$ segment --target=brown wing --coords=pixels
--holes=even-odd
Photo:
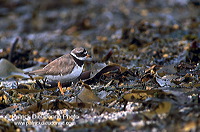
[[[75,65],[73,64],[75,63],[71,55],[67,54],[68,55],[64,55],[58,58],[51,62],[42,69],[37,70],[30,72],[30,74],[45,75],[57,75],[66,74],[70,73],[73,69]]]

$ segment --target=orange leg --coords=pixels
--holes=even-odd
[[[64,92],[63,91],[61,82],[59,81],[58,83],[58,87],[62,95],[64,95]]]

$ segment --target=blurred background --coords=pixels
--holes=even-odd
[[[121,58],[125,60],[131,58],[136,58],[143,53],[148,54],[149,52],[143,48],[149,46],[162,48],[164,46],[158,44],[162,39],[168,45],[174,42],[185,40],[193,41],[200,38],[200,12],[199,8],[200,4],[199,0],[145,0],[116,0],[112,1],[102,0],[47,0],[43,1],[31,0],[0,0],[0,58],[8,58],[14,40],[19,36],[19,40],[15,48],[13,63],[18,67],[25,68],[35,64],[39,61],[48,62],[55,58],[68,52],[75,47],[82,46],[90,50],[90,53],[95,57],[102,57],[110,48],[114,49],[114,53],[118,54],[121,53]],[[159,58],[160,49],[155,51],[151,51],[151,55]],[[113,61],[118,62],[119,55],[117,59],[113,58]],[[151,59],[150,59],[143,63],[150,63]],[[129,53],[129,57],[125,56]]]
[[[0,115],[0,130],[5,131],[69,131],[96,131],[191,131],[198,131],[200,122],[199,118],[200,104],[200,63],[200,0],[39,0],[0,0]],[[75,84],[72,88],[64,86],[62,91],[57,90],[57,81],[53,89],[46,89],[45,81],[42,82],[41,78],[35,77],[32,82],[30,77],[22,73],[25,71],[30,71],[40,66],[42,67],[59,56],[69,52],[75,47],[85,47],[94,60],[102,63],[86,63],[82,75],[91,78],[80,85]],[[72,127],[65,125],[58,126],[56,125],[44,126],[32,125],[26,127],[22,125],[14,125],[15,121],[23,121],[32,122],[31,118],[16,120],[8,120],[2,117],[14,118],[12,114],[17,113],[16,110],[28,115],[34,113],[41,116],[58,115],[65,114],[71,118],[56,118],[56,122],[67,121],[74,123]],[[45,117],[45,119],[39,118],[34,118],[38,121],[55,121]],[[82,101],[73,105],[69,101],[73,100]],[[69,115],[75,115],[81,118],[75,120]],[[61,95],[64,90],[65,96]]]

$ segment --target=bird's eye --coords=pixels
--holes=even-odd
[[[87,53],[87,51],[83,52],[82,54],[86,55]]]
[[[81,52],[81,54],[86,55],[87,53],[88,52],[84,49],[85,50]]]

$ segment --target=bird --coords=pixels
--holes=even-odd
[[[62,87],[61,83],[68,82],[72,82],[78,78],[81,74],[83,70],[84,62],[85,61],[90,58],[90,56],[87,52],[85,48],[81,47],[76,47],[78,48],[74,48],[69,54],[66,54],[54,60],[45,66],[44,68],[28,72],[24,73],[30,75],[37,75],[45,77],[48,80],[57,81],[58,83],[58,87],[60,88]]]

